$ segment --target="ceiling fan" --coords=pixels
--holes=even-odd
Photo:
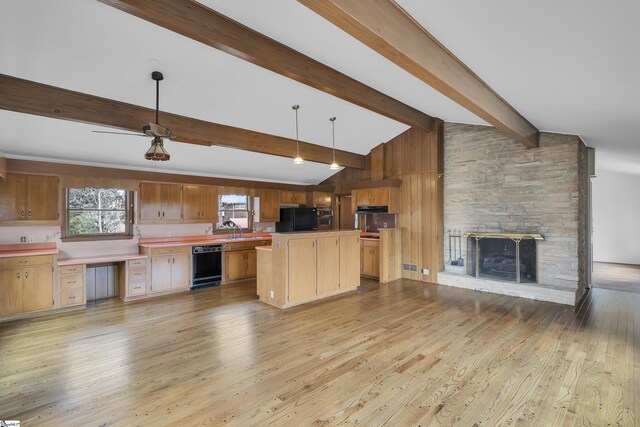
[[[156,83],[156,98],[155,119],[155,123],[149,123],[142,128],[142,133],[115,132],[109,131],[94,131],[92,132],[99,133],[149,137],[152,137],[151,147],[145,154],[146,160],[159,161],[169,161],[170,155],[163,145],[163,138],[167,138],[173,141],[175,137],[170,129],[164,127],[159,124],[159,87],[160,81],[164,78],[162,73],[158,71],[153,71],[151,77]]]

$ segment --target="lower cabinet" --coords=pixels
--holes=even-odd
[[[362,275],[376,277],[380,277],[380,246],[378,241],[373,241],[361,240],[360,256],[361,268],[360,270]]]
[[[86,286],[85,282],[86,272],[84,264],[80,264],[74,265],[63,266],[59,268],[60,302],[60,307],[69,307],[79,305],[84,305],[86,302]]]
[[[256,276],[256,249],[250,249],[248,250],[228,251],[224,252],[224,281],[227,282],[239,280]]]
[[[174,289],[182,289],[190,287],[189,260],[189,255],[185,253],[178,253],[167,255],[156,255],[151,257],[151,282],[150,291],[153,293],[158,292],[162,292]]]
[[[316,255],[317,265],[317,295],[323,295],[338,292],[340,285],[340,269],[335,267],[340,265],[340,239],[337,235],[333,237],[320,237],[316,239],[317,247]]]
[[[316,261],[317,255],[315,238],[307,238],[305,239],[293,239],[288,241],[288,268],[289,290],[289,301],[293,302],[311,299],[317,295],[317,265]]]
[[[133,259],[125,261],[123,267],[119,269],[119,296],[124,301],[132,297],[143,295],[147,293],[147,259]]]
[[[40,256],[36,257],[8,258],[2,260],[1,266],[11,268],[0,268],[0,316],[50,309],[54,306],[53,291],[53,256]],[[45,263],[42,265],[32,265],[35,263]],[[28,266],[20,267],[21,263]]]

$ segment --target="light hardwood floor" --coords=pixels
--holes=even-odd
[[[369,281],[357,292],[284,311],[256,301],[254,281],[124,305],[115,299],[79,312],[0,325],[0,419],[20,419],[25,426],[96,425],[283,425],[300,426],[313,424],[511,426],[617,425],[632,426],[640,419],[640,294],[594,288],[577,312],[572,307],[403,280],[382,286]]]
[[[635,265],[595,262],[593,270],[593,286],[598,288],[615,290],[640,293],[640,266]]]

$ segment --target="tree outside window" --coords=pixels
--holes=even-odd
[[[79,188],[68,188],[67,193],[67,237],[129,235],[131,230],[130,223],[129,192],[123,189]]]

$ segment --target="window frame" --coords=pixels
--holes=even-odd
[[[247,206],[246,212],[247,212],[247,228],[241,228],[242,232],[247,232],[251,231],[253,226],[254,212],[252,202],[252,197],[247,194],[243,194],[225,193],[223,194],[218,194],[217,207],[218,214],[218,218],[216,221],[216,231],[219,233],[224,233],[232,231],[232,229],[222,228],[218,227],[222,224],[219,223],[220,217],[222,212],[230,212],[239,211],[241,212],[245,210],[235,210],[231,211],[227,209],[221,209],[221,198],[224,196],[241,196],[246,198],[247,202],[246,204]]]
[[[134,213],[134,192],[121,188],[114,187],[108,188],[87,186],[85,187],[68,187],[64,189],[64,204],[63,208],[64,216],[62,226],[61,241],[65,242],[78,241],[122,240],[133,239]],[[76,189],[86,189],[88,188],[98,190],[112,189],[125,191],[125,231],[121,233],[85,234],[78,235],[70,234],[70,226],[69,222],[71,217],[70,212],[75,211],[82,211],[83,209],[74,209],[70,208],[70,191]],[[84,209],[86,211],[115,211],[111,209]]]

